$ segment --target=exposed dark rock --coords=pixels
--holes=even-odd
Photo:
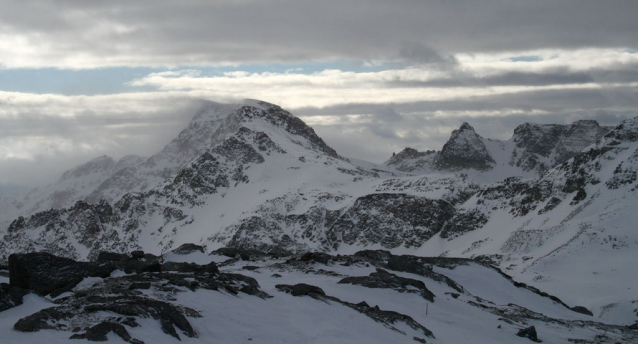
[[[124,261],[130,259],[129,255],[121,253],[109,252],[100,252],[97,257],[97,263],[115,262]]]
[[[131,252],[131,257],[135,259],[140,259],[144,258],[144,251],[138,250]]]
[[[11,254],[9,258],[10,276],[10,285],[31,290],[40,295],[47,295],[55,291],[58,294],[71,289],[86,277],[108,277],[114,269],[108,266],[101,266],[93,263],[85,262],[77,262],[67,258],[57,257],[49,253],[42,252],[38,253],[16,254]]]
[[[0,283],[0,312],[18,306],[22,304],[22,300],[24,295],[26,295],[29,291],[19,287],[15,286],[11,286],[5,283]]]
[[[450,138],[443,147],[436,161],[437,168],[444,170],[453,170],[466,169],[470,168],[480,170],[486,170],[490,169],[494,166],[495,162],[489,153],[483,141],[482,137],[478,135],[468,123],[463,123],[459,129],[453,131]]]
[[[334,297],[326,296],[326,299],[337,302],[354,309],[389,328],[400,333],[405,333],[391,325],[398,323],[403,323],[413,329],[422,332],[426,337],[434,338],[434,333],[417,322],[410,316],[393,311],[385,310],[381,310],[378,306],[370,307],[364,302],[356,304],[346,302]]]
[[[186,243],[177,248],[171,251],[173,252],[173,253],[181,255],[186,255],[195,252],[199,252],[204,253],[204,249],[203,246],[198,245],[190,243]]]
[[[358,198],[351,207],[344,212],[327,231],[326,235],[333,249],[338,247],[341,243],[351,245],[380,245],[385,248],[395,248],[403,245],[407,247],[418,247],[440,231],[448,220],[452,218],[456,210],[451,204],[443,200],[435,200],[406,194],[394,193],[377,193],[363,196]]]
[[[90,341],[107,341],[108,339],[106,335],[110,332],[117,334],[123,340],[129,343],[136,344],[144,344],[144,342],[137,339],[131,337],[125,327],[120,324],[104,321],[90,328],[83,334],[75,334],[70,337],[70,339],[86,339]]]
[[[254,266],[246,265],[247,266],[243,266],[242,269],[245,270],[253,271],[259,269],[259,267],[258,266]]]
[[[573,198],[571,204],[573,205],[578,203],[583,200],[587,197],[587,194],[583,188],[580,188],[577,193]]]
[[[468,232],[481,228],[488,222],[488,218],[482,212],[477,209],[466,211],[459,211],[445,224],[440,233],[440,237],[446,239],[450,240]]]
[[[396,322],[401,322],[415,330],[422,331],[423,334],[434,339],[433,333],[409,316],[397,312],[382,310],[377,306],[371,307],[365,302],[361,302],[357,304],[346,302],[334,297],[326,295],[324,291],[319,287],[302,283],[294,285],[279,284],[274,287],[283,292],[289,293],[294,296],[309,296],[316,299],[326,301],[326,300],[336,302],[346,306],[352,308],[391,329],[398,332],[406,334],[393,326]]]
[[[307,140],[313,150],[323,153],[333,158],[346,160],[340,156],[319,137],[312,128],[308,126],[300,119],[294,116],[280,107],[272,104],[261,102],[260,103],[269,109],[265,111],[249,106],[245,106],[236,111],[246,120],[250,120],[256,117],[262,118],[274,125],[284,129],[291,134],[301,136]]]
[[[136,283],[132,283],[129,287],[129,290],[140,289],[150,289],[151,285],[151,283],[149,282],[134,282]]]
[[[425,299],[431,302],[434,302],[434,295],[425,285],[422,281],[402,277],[389,273],[382,269],[377,268],[377,272],[372,273],[366,277],[347,277],[337,282],[340,284],[350,284],[359,285],[370,288],[382,288],[393,289],[400,292],[414,293],[418,293]]]
[[[432,267],[425,262],[424,258],[413,256],[404,255],[402,256],[392,256],[388,261],[386,267],[391,270],[407,272],[417,274],[445,284],[461,293],[464,293],[464,288],[451,279],[444,275],[436,273],[432,269]],[[448,258],[439,258],[437,261],[450,260],[450,264],[456,263],[457,264],[464,263],[468,260],[459,259],[455,260]],[[433,259],[428,262],[431,264],[437,260]]]
[[[290,256],[292,251],[296,251],[299,244],[294,241],[289,235],[285,233],[280,223],[261,216],[250,216],[239,221],[239,223],[226,228],[225,232],[229,234],[227,242],[227,246],[249,251],[262,252],[269,256]]]
[[[166,302],[139,297],[132,297],[124,300],[112,300],[108,303],[87,305],[84,310],[89,313],[101,311],[109,311],[126,316],[151,317],[159,321],[164,332],[180,340],[180,338],[174,327],[178,328],[187,336],[192,338],[196,336],[194,329],[192,327],[181,311],[171,304]]]
[[[250,260],[250,253],[247,251],[243,250],[239,248],[231,247],[223,247],[211,252],[211,254],[222,255],[231,258],[236,258],[238,257],[242,259],[247,261]]]
[[[563,201],[561,199],[556,197],[552,197],[547,203],[545,207],[537,212],[540,215],[547,212],[553,210],[557,206]]]
[[[132,273],[153,272],[157,272],[161,271],[161,265],[158,259],[146,259],[126,258],[128,259],[117,261],[113,261],[105,263],[104,266],[110,267],[114,269],[119,269],[129,274]]]
[[[393,155],[385,164],[385,165],[393,167],[399,171],[410,172],[421,170],[430,170],[434,168],[434,162],[439,153],[431,149],[430,151],[420,152],[412,148],[406,148],[398,153]]]
[[[313,261],[318,262],[324,264],[328,264],[333,258],[333,256],[329,254],[321,252],[308,252],[304,254],[299,258],[302,261],[308,262]]]
[[[284,292],[289,293],[293,296],[316,296],[318,295],[325,296],[325,292],[321,288],[303,283],[298,284],[294,285],[277,284],[275,287],[279,290]]]
[[[238,274],[225,273],[221,273],[215,277],[218,282],[230,286],[233,290],[237,290],[247,294],[256,296],[265,299],[271,298],[270,295],[260,290],[260,286],[256,279],[251,277]]]
[[[530,327],[522,329],[518,331],[517,336],[527,338],[535,342],[542,342],[538,339],[536,330],[534,326],[530,326]]]
[[[591,316],[593,316],[593,314],[590,310],[585,307],[581,306],[575,306],[570,308],[572,311],[583,314]]]
[[[521,167],[526,171],[537,170],[540,176],[549,169],[566,161],[571,158],[584,148],[594,143],[609,131],[609,128],[599,126],[598,122],[591,120],[577,121],[570,125],[546,124],[541,125],[530,123],[526,123],[519,126],[514,130],[513,139],[520,153],[513,157],[515,165]],[[540,161],[553,155],[553,160],[547,164]]]
[[[486,264],[485,266],[489,267],[497,272],[502,276],[513,283],[517,287],[526,289],[540,296],[548,298],[553,301],[561,305],[566,308],[578,313],[585,314],[592,313],[585,308],[581,306],[570,307],[564,302],[559,298],[555,296],[542,291],[535,287],[526,284],[522,282],[517,282],[510,276],[497,267],[493,265]]]
[[[354,256],[359,257],[365,258],[369,260],[378,261],[387,261],[392,255],[390,251],[382,250],[362,250],[355,253]]]
[[[42,329],[56,329],[57,322],[61,320],[66,319],[72,316],[72,314],[67,312],[60,311],[57,306],[41,310],[29,316],[19,319],[14,325],[14,329],[23,332],[36,332]]]
[[[183,263],[173,262],[166,262],[161,266],[161,271],[175,271],[184,273],[186,272],[205,273],[216,274],[220,272],[215,262],[212,262],[206,265],[198,265],[200,264],[181,262]]]

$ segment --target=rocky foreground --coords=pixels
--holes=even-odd
[[[335,343],[370,342],[422,342],[525,343],[530,341],[552,343],[629,343],[638,341],[638,324],[627,326],[608,324],[596,320],[591,312],[583,307],[566,304],[558,298],[513,280],[500,270],[480,261],[459,258],[400,256],[381,250],[364,250],[351,255],[334,256],[324,253],[309,253],[299,256],[279,256],[253,251],[225,248],[207,254],[202,246],[187,244],[161,257],[138,251],[127,254],[102,252],[94,262],[80,262],[46,253],[12,254],[0,273],[5,282],[0,287],[0,330],[8,343],[65,342],[69,339],[81,341],[107,341],[136,343],[185,342],[330,342]]]

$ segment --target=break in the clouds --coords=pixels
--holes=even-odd
[[[201,99],[226,102],[251,97],[279,104],[305,120],[341,154],[380,162],[407,145],[420,149],[439,149],[454,128],[468,120],[482,136],[507,139],[515,126],[523,122],[566,123],[587,117],[608,125],[638,114],[638,26],[634,17],[638,10],[637,1],[468,1],[316,1],[264,0],[212,1],[24,1],[0,0],[0,147],[0,184],[39,184],[56,179],[64,169],[99,155],[153,154],[172,139],[193,115]]]

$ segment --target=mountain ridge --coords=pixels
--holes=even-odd
[[[625,224],[637,222],[631,208],[637,192],[636,175],[638,168],[638,118],[626,120],[585,149],[536,178],[511,177],[495,183],[483,183],[472,176],[472,168],[423,174],[403,174],[354,163],[340,156],[300,120],[281,108],[267,103],[255,102],[233,107],[228,113],[204,112],[197,116],[192,130],[206,138],[200,153],[151,187],[141,190],[130,190],[114,201],[104,200],[92,203],[81,199],[68,207],[43,211],[13,219],[3,234],[0,251],[4,260],[12,252],[46,251],[76,259],[94,259],[102,251],[129,252],[138,249],[160,255],[184,243],[197,243],[209,251],[222,247],[247,248],[285,255],[314,251],[351,254],[364,248],[390,250],[394,253],[467,257],[489,262],[531,285],[543,285],[557,294],[566,295],[571,288],[591,300],[569,300],[571,304],[582,304],[601,313],[608,320],[631,316],[632,293],[612,284],[603,287],[614,292],[614,298],[597,296],[591,286],[577,284],[586,276],[621,258],[630,261],[638,242],[638,238]],[[485,147],[475,151],[484,154],[502,143],[481,138],[468,124],[462,126],[451,143],[458,147],[481,140]],[[612,271],[604,271],[609,280],[636,273],[634,265],[623,264]],[[193,147],[180,143],[189,142],[187,130],[180,139],[169,144],[172,152],[192,151]],[[574,259],[574,254],[591,259],[601,255],[600,262],[582,268]],[[573,281],[557,282],[564,271],[574,271]],[[169,157],[152,161],[161,173]],[[492,154],[495,170],[504,159]],[[101,157],[104,166],[113,166],[114,161]],[[491,165],[486,158],[471,166]],[[566,151],[573,143],[561,138]],[[584,123],[584,127],[597,127],[592,123]],[[563,263],[550,265],[555,259]]]
[[[577,152],[594,143],[613,128],[600,126],[595,120],[580,120],[568,125],[524,123],[516,127],[511,138],[505,141],[484,138],[476,133],[471,125],[465,122],[453,132],[441,151],[430,150],[421,152],[409,147],[391,157],[383,165],[405,172],[419,174],[473,169],[476,175],[485,175],[499,169],[508,169],[509,175],[498,175],[496,179],[485,179],[490,182],[498,181],[506,177],[518,175],[526,178],[539,177],[548,170],[574,156]]]

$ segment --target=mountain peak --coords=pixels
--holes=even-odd
[[[468,123],[467,122],[463,122],[461,126],[460,126],[458,130],[461,131],[470,131],[475,132],[474,128]]]
[[[464,122],[459,129],[453,131],[450,138],[443,147],[438,157],[437,162],[438,168],[444,170],[452,170],[472,168],[478,170],[487,170],[492,168],[495,163],[494,159],[490,155],[486,147],[482,137],[475,132],[473,127],[466,122]]]

